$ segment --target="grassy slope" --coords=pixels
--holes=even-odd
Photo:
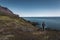
[[[19,28],[20,27],[25,27],[22,29],[26,28],[27,29],[32,29],[30,30],[34,29],[34,25],[33,27],[30,23],[26,22],[23,20],[19,18],[20,19],[16,18],[11,18],[7,16],[0,16],[0,26],[4,26],[4,25],[8,27],[14,27],[15,29],[15,27]]]
[[[22,18],[13,17],[6,15],[5,16],[3,12],[0,12],[0,40],[2,39],[3,40],[6,39],[4,38],[8,39],[8,37],[14,37],[15,39],[15,34],[17,38],[17,34],[22,31],[23,32],[29,32],[37,30],[36,29],[33,25],[27,22]]]
[[[35,31],[37,29],[29,23],[24,20],[21,18],[12,18],[8,16],[6,16],[0,15],[0,40],[60,40],[60,31],[51,31],[53,30],[49,31],[51,30],[47,31],[42,32],[44,31]],[[36,32],[28,32],[30,31],[34,31]]]

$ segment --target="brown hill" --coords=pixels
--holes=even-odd
[[[20,16],[16,15],[10,10],[6,7],[0,6],[0,15],[8,16],[13,17],[18,17]]]

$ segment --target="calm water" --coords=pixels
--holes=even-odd
[[[24,17],[24,19],[34,22],[38,22],[40,24],[39,27],[41,27],[41,23],[44,21],[46,24],[47,29],[48,28],[60,30],[60,17]]]

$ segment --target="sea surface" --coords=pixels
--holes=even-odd
[[[41,26],[42,22],[45,22],[46,26],[44,27],[48,28],[60,30],[60,17],[22,17],[25,19],[32,22],[38,22],[39,23],[38,27],[43,27]]]

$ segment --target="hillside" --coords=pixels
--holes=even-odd
[[[16,28],[21,27],[28,28],[26,30],[31,28],[32,31],[34,29],[33,25],[32,25],[29,23],[25,21],[26,20],[22,18],[17,15],[16,15],[11,11],[7,8],[5,7],[0,6],[0,20],[1,26],[5,26],[3,25],[7,26],[13,27],[12,26],[15,28],[16,26]],[[3,24],[3,23],[4,23],[5,24]],[[24,31],[25,31],[25,30],[24,29]]]
[[[14,32],[18,31],[21,32],[19,31],[26,32],[30,32],[38,30],[31,24],[25,21],[25,19],[22,19],[24,18],[17,16],[19,15],[15,15],[12,11],[11,12],[8,8],[0,6],[0,40],[2,36],[3,38],[5,34],[6,37],[6,35],[14,33],[12,34],[16,34]]]
[[[31,24],[31,22],[27,22],[25,19],[22,18],[22,17],[19,17],[19,16],[14,14],[13,12],[8,9],[8,8],[0,6],[0,40],[60,40],[60,31],[56,31],[56,30],[50,30],[51,29],[43,31],[40,28],[39,31],[37,31],[38,28],[35,27],[36,22],[35,24],[33,24],[34,22]],[[33,24],[33,25],[32,24]],[[34,26],[33,26],[34,25]]]

